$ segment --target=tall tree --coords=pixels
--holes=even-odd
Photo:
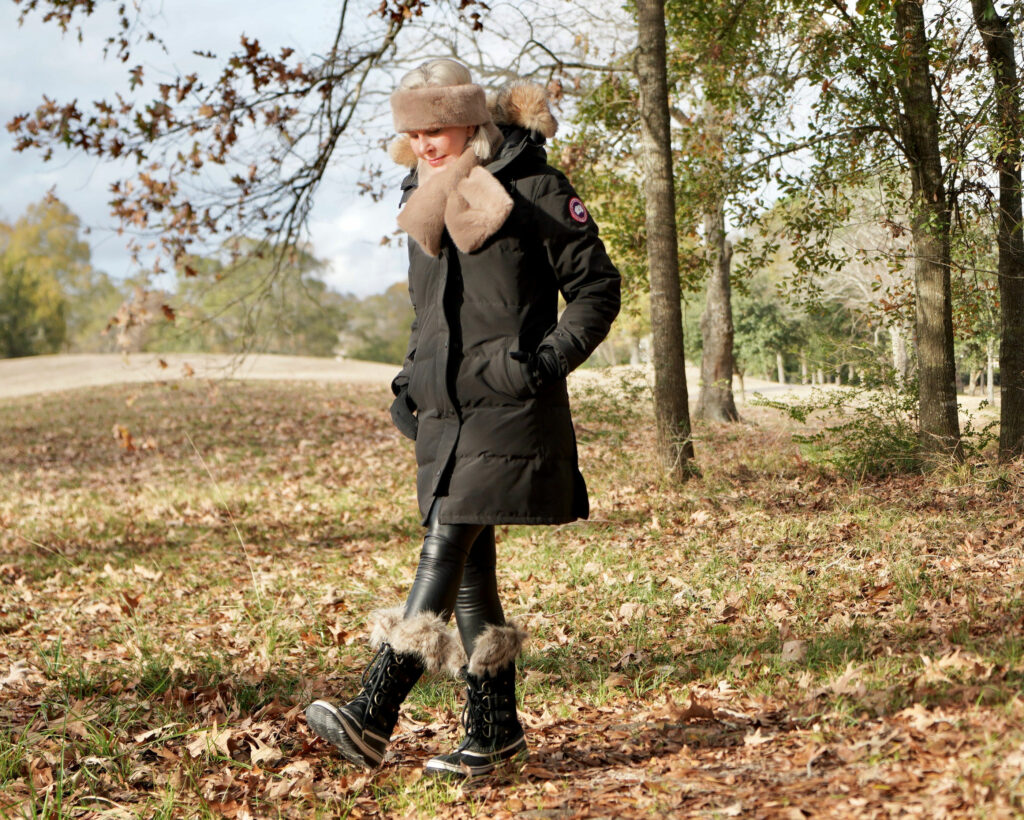
[[[786,234],[799,246],[793,260],[812,275],[844,265],[847,255],[835,253],[830,243],[831,228],[849,214],[846,192],[864,185],[867,180],[882,180],[888,208],[877,216],[880,222],[909,214],[915,289],[915,331],[917,351],[921,453],[924,462],[961,454],[953,347],[951,268],[951,218],[946,173],[956,174],[956,162],[944,168],[943,151],[958,158],[963,150],[953,134],[941,131],[939,101],[932,90],[938,88],[948,110],[958,103],[947,96],[957,64],[951,51],[962,46],[962,37],[930,34],[920,0],[859,0],[853,13],[843,0],[827,0],[821,7],[807,7],[801,23],[807,33],[801,50],[809,81],[820,84],[810,144],[817,159],[810,174],[795,174],[791,188],[794,199],[804,198],[810,206],[801,213],[792,211]],[[931,25],[935,31],[944,31],[946,8],[940,7]],[[932,75],[932,61],[942,72],[941,79]],[[945,122],[955,121],[961,112],[955,112]]]
[[[952,303],[950,272],[950,215],[943,176],[937,103],[932,94],[932,80],[929,62],[929,46],[922,3],[918,0],[896,0],[894,20],[897,46],[896,78],[901,100],[900,136],[909,165],[912,187],[912,226],[917,306],[916,320],[920,397],[919,414],[923,447],[926,453],[945,455],[959,453],[960,439],[953,344]]]
[[[999,202],[997,227],[998,257],[997,267],[1000,299],[1001,337],[999,357],[1001,398],[999,456],[1006,461],[1024,455],[1024,233],[1022,205],[1021,153],[1022,133],[1020,94],[1015,51],[1015,39],[1008,17],[999,15],[992,0],[971,0],[974,20],[985,47],[995,86],[997,132],[995,164],[998,171]]]
[[[58,280],[45,272],[33,271],[22,265],[15,265],[0,257],[0,357],[11,358],[59,352],[66,336],[66,305]]]
[[[655,380],[654,397],[658,444],[664,465],[676,479],[683,480],[688,472],[688,462],[694,457],[686,382],[680,289],[666,57],[665,0],[637,0],[638,41],[636,69],[640,92],[640,115],[644,165],[644,188],[646,204],[646,218]]]
[[[765,155],[773,152],[790,108],[792,47],[787,48],[786,4],[775,0],[745,0],[739,3],[720,0],[698,3],[675,0],[667,5],[672,77],[676,86],[672,111],[681,148],[677,173],[684,226],[695,231],[703,224],[703,273],[707,283],[701,326],[701,388],[698,404],[698,415],[720,421],[738,420],[732,389],[734,363],[731,294],[733,249],[726,235],[727,213],[733,228],[741,227],[763,209],[756,191],[763,187]],[[742,248],[746,270],[759,266],[749,246]]]
[[[708,273],[705,307],[700,322],[702,341],[701,372],[701,390],[698,403],[698,415],[702,418],[717,421],[736,421],[739,417],[732,390],[732,378],[736,368],[734,345],[734,330],[730,279],[733,248],[725,233],[725,209],[724,196],[719,192],[705,214],[704,227]]]
[[[90,262],[91,250],[88,243],[81,235],[80,219],[59,199],[48,196],[39,202],[29,205],[25,213],[10,225],[0,224],[0,253],[11,267],[23,270],[37,281],[56,281],[65,313],[65,331],[62,336],[64,350],[74,352],[114,350],[113,339],[103,333],[124,298],[121,292],[105,273],[96,270]]]

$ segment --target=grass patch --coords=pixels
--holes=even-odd
[[[499,587],[508,614],[523,619],[531,632],[519,686],[533,756],[523,772],[468,788],[422,780],[422,762],[458,742],[462,694],[458,681],[428,677],[412,692],[385,767],[370,774],[353,769],[307,732],[301,711],[312,698],[353,695],[367,661],[365,625],[370,609],[401,600],[413,577],[421,532],[415,501],[412,448],[389,425],[386,390],[328,385],[255,383],[124,386],[0,402],[0,816],[54,817],[118,811],[127,816],[416,817],[716,815],[771,812],[773,806],[851,814],[872,810],[995,816],[1021,811],[1020,750],[1024,741],[1024,644],[1021,639],[1024,477],[1019,466],[974,464],[924,475],[844,476],[803,460],[787,420],[770,409],[751,410],[744,425],[697,425],[700,477],[675,487],[656,474],[648,390],[635,379],[607,387],[584,383],[574,401],[581,462],[593,499],[592,520],[559,527],[499,527]]]

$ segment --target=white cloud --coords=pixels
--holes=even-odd
[[[312,241],[317,256],[329,262],[329,268],[324,274],[324,280],[336,290],[362,296],[381,292],[394,283],[405,280],[407,271],[407,250],[393,242],[390,246],[380,244],[382,237],[389,235],[397,228],[395,220],[399,195],[397,191],[375,203],[367,197],[348,198],[343,204],[339,201],[332,210],[331,203],[322,201],[317,205],[320,214],[333,210],[333,217],[316,219],[310,224]]]

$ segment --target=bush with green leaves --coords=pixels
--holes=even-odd
[[[922,458],[918,417],[919,397],[917,379],[900,380],[894,369],[876,362],[858,369],[863,381],[855,386],[816,388],[805,401],[770,400],[756,393],[750,404],[776,409],[801,424],[813,427],[809,432],[794,433],[794,438],[801,446],[802,455],[810,462],[827,465],[847,476],[882,476],[912,472],[939,466]],[[980,457],[996,437],[994,420],[978,428],[969,413],[962,431],[962,449],[965,457]]]
[[[886,475],[919,469],[919,441],[917,417],[918,398],[916,382],[906,384],[902,389],[890,384],[860,385],[851,387],[815,388],[805,401],[770,400],[756,393],[751,404],[777,409],[801,424],[809,424],[812,416],[817,416],[822,426],[812,432],[794,434],[794,439],[800,443],[803,456],[812,462],[826,464],[844,474],[865,475]]]

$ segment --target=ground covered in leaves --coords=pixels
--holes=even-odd
[[[408,702],[386,765],[372,774],[356,770],[308,733],[301,710],[313,698],[354,693],[367,659],[364,623],[370,609],[399,601],[412,579],[419,542],[411,446],[390,427],[384,391],[339,385],[195,383],[104,388],[0,402],[0,817],[600,817],[1019,816],[1024,809],[1023,468],[980,464],[882,480],[842,478],[806,462],[774,412],[751,410],[744,425],[697,428],[700,475],[681,488],[658,480],[648,413],[626,393],[577,395],[577,435],[594,505],[591,520],[560,527],[508,527],[499,531],[500,582],[508,613],[525,621],[533,636],[522,662],[521,696],[532,756],[524,769],[466,788],[422,779],[424,760],[456,743],[461,696],[453,680],[426,679]]]

